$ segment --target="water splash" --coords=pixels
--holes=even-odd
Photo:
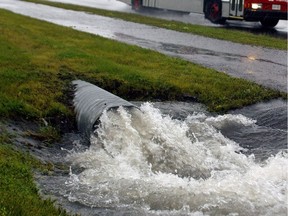
[[[246,151],[233,141],[223,136],[218,129],[223,124],[231,124],[252,125],[256,122],[241,115],[227,115],[215,117],[210,117],[200,113],[191,114],[184,120],[178,120],[163,114],[149,103],[145,103],[138,109],[125,110],[122,106],[116,110],[105,111],[100,118],[100,125],[91,137],[91,145],[89,149],[68,155],[67,160],[73,163],[70,178],[66,183],[68,197],[70,201],[76,201],[91,207],[123,209],[130,209],[130,214],[158,215],[287,215],[287,175],[288,155],[284,151],[260,163],[256,163],[253,155],[247,155],[240,153]],[[81,168],[81,172],[77,174],[72,171]]]

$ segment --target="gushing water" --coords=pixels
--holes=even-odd
[[[91,207],[114,209],[119,214],[128,211],[128,215],[281,215],[287,215],[287,177],[288,157],[287,152],[281,152],[261,162],[256,162],[254,156],[245,153],[246,150],[233,141],[223,136],[217,128],[223,124],[231,123],[247,126],[255,125],[257,122],[242,115],[231,114],[215,117],[210,117],[202,113],[196,113],[189,115],[183,120],[174,119],[168,115],[164,115],[150,103],[144,103],[139,108],[126,109],[122,107],[104,112],[100,118],[100,123],[91,138],[91,146],[85,150],[72,152],[66,157],[72,164],[69,180],[66,181],[66,196],[73,202],[78,202]]]

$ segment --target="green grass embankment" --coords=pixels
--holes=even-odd
[[[117,42],[104,38],[22,16],[1,9],[0,18],[0,49],[0,117],[48,118],[57,116],[57,119],[69,117],[73,115],[67,104],[67,96],[65,92],[73,79],[82,79],[91,82],[128,100],[151,100],[155,99],[166,100],[182,100],[184,96],[189,96],[206,105],[210,111],[224,112],[230,109],[237,108],[260,101],[283,96],[280,92],[264,88],[256,84],[240,79],[231,77],[225,74],[193,64],[183,60],[166,56],[153,51]]]
[[[276,49],[287,50],[287,42],[286,38],[276,38],[270,35],[264,33],[260,34],[255,34],[248,32],[232,29],[228,29],[216,27],[212,27],[190,24],[185,23],[178,21],[171,21],[163,19],[150,17],[144,15],[113,11],[106,10],[70,4],[60,3],[44,0],[21,0],[24,1],[36,3],[48,5],[65,9],[73,10],[78,11],[83,11],[98,15],[121,19],[124,20],[154,26],[168,29],[183,32],[195,34],[212,38],[234,42],[243,44],[259,46]]]
[[[35,185],[33,176],[32,169],[36,169],[42,172],[49,167],[43,165],[29,155],[13,149],[8,137],[11,136],[3,130],[0,124],[0,196],[0,216],[32,216],[54,216],[56,215],[61,216],[68,215],[65,211],[55,207],[53,201],[49,200],[42,200],[38,194],[38,190]]]

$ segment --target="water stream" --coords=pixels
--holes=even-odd
[[[103,112],[97,129],[90,136],[90,146],[83,145],[78,140],[74,141],[74,148],[67,151],[65,162],[71,166],[69,175],[49,176],[42,178],[42,187],[62,199],[68,209],[83,215],[257,215],[287,215],[287,167],[288,163],[287,144],[287,116],[286,101],[277,100],[267,103],[262,103],[223,115],[213,115],[207,112],[204,106],[200,104],[166,102],[166,103],[133,102],[139,108],[126,108],[122,107]]]

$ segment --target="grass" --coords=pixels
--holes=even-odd
[[[81,79],[91,82],[115,94],[128,100],[182,100],[186,95],[206,105],[210,111],[221,112],[251,104],[264,100],[285,96],[286,94],[264,88],[256,84],[240,79],[234,78],[214,70],[205,68],[176,58],[169,57],[150,50],[128,45],[93,35],[26,17],[1,10],[0,17],[0,49],[0,116],[10,118],[41,119],[60,121],[73,117],[73,111],[69,105],[66,93],[72,80]]]
[[[154,18],[145,16],[140,14],[135,14],[122,12],[112,11],[70,4],[61,3],[53,2],[45,0],[22,0],[24,1],[31,2],[53,6],[71,10],[79,11],[83,11],[103,16],[111,17],[133,22],[145,24],[168,29],[174,30],[182,32],[190,33],[213,38],[223,40],[244,44],[259,46],[270,48],[277,49],[287,50],[287,42],[286,38],[276,38],[265,33],[261,34],[255,34],[238,30],[228,29],[216,27],[212,27],[197,25],[189,24],[178,21],[170,21],[158,18]]]
[[[53,200],[43,200],[39,197],[38,190],[34,183],[32,169],[36,169],[40,171],[47,167],[33,158],[29,155],[15,150],[10,143],[10,135],[2,129],[0,128],[1,133],[0,136],[0,207],[0,216],[29,216],[33,215],[35,216],[52,215],[50,216],[59,215],[68,215],[65,211],[55,207]]]

